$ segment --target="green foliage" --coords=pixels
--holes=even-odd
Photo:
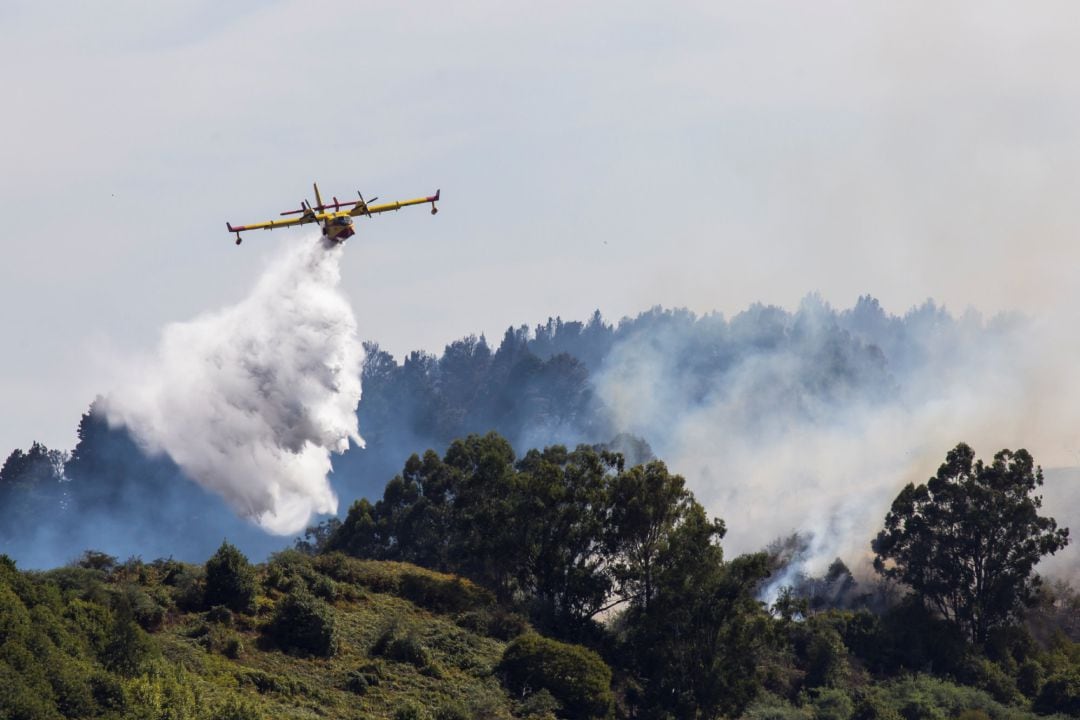
[[[927,676],[916,676],[898,680],[883,686],[884,692],[890,703],[907,720],[918,718],[953,718],[965,711],[978,710],[984,712],[995,720],[1010,720],[1033,719],[1031,714],[1020,709],[1000,704],[983,691],[958,685],[944,680]]]
[[[811,705],[813,709],[814,720],[851,720],[854,714],[855,706],[851,698],[844,691],[832,688],[822,688],[816,692]]]
[[[384,677],[384,671],[381,662],[373,661],[364,664],[348,673],[344,682],[344,688],[358,695],[365,695],[372,688],[377,687],[381,684]]]
[[[385,657],[391,661],[408,663],[421,670],[429,668],[433,665],[433,656],[431,650],[425,645],[414,631],[404,629],[395,624],[387,628],[379,637],[371,650],[372,654]]]
[[[520,704],[518,708],[518,715],[525,718],[554,718],[561,707],[558,701],[547,689],[541,689],[528,695]]]
[[[1042,498],[1032,494],[1043,482],[1042,473],[1026,450],[998,452],[990,465],[975,460],[973,449],[962,443],[948,453],[945,462],[926,484],[906,486],[894,501],[885,519],[885,526],[873,542],[876,570],[907,585],[976,643],[985,642],[991,629],[1017,619],[1024,607],[1033,603],[1038,583],[1032,576],[1033,567],[1045,554],[1052,554],[1068,543],[1068,529],[1058,529],[1055,520],[1038,515]]]
[[[634,602],[626,612],[625,652],[643,691],[636,701],[651,714],[684,717],[700,714],[707,717],[722,714],[736,716],[748,706],[761,687],[759,675],[763,652],[771,642],[771,621],[756,598],[757,589],[768,574],[767,556],[762,553],[724,563],[715,539],[719,528],[706,518],[703,508],[695,503],[659,558],[655,593],[648,605]]]
[[[234,546],[224,540],[217,552],[207,561],[205,569],[205,606],[223,605],[236,612],[252,612],[255,593],[255,583],[254,572],[246,557]]]
[[[263,720],[263,715],[257,711],[254,705],[236,697],[229,697],[214,709],[212,716],[212,720]]]
[[[795,642],[796,652],[806,673],[805,684],[809,689],[822,687],[833,688],[844,686],[850,671],[847,657],[847,649],[838,631],[825,622],[815,617],[797,627]]]
[[[747,707],[744,713],[740,716],[741,720],[814,720],[812,709],[807,707],[796,707],[779,697],[769,694],[763,694]]]
[[[1027,660],[1022,664],[1018,670],[1016,681],[1017,688],[1029,699],[1034,699],[1038,694],[1041,689],[1045,679],[1046,674],[1042,666],[1037,662],[1033,660]]]
[[[471,612],[496,613],[500,611],[491,592],[466,579],[457,576],[425,569],[407,563],[366,561],[356,559],[337,552],[314,558],[314,568],[340,583],[363,587],[378,592],[396,595],[437,613],[454,614]]]
[[[106,668],[125,677],[133,677],[142,672],[147,662],[157,655],[158,649],[150,636],[136,623],[133,611],[127,598],[121,597],[109,634],[110,638],[102,651],[101,659]]]
[[[302,587],[291,592],[279,602],[269,629],[270,635],[281,648],[291,652],[325,657],[332,656],[337,650],[338,641],[332,609]]]
[[[505,650],[499,669],[505,676],[507,684],[517,692],[545,689],[555,697],[568,715],[577,718],[608,718],[613,712],[614,697],[611,688],[611,670],[597,654],[583,647],[559,642],[529,632],[512,641]]]
[[[430,720],[430,715],[423,707],[416,703],[408,701],[396,709],[393,716],[394,720]]]
[[[1061,713],[1074,717],[1080,717],[1080,667],[1075,667],[1070,671],[1056,674],[1047,679],[1040,689],[1033,706],[1036,711],[1043,714],[1055,713]]]
[[[471,720],[471,715],[466,707],[459,701],[453,700],[442,703],[438,706],[433,713],[433,720]]]

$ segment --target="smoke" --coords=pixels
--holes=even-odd
[[[799,533],[808,544],[788,568],[789,574],[821,575],[837,556],[865,573],[870,541],[880,529],[893,498],[906,482],[925,482],[959,441],[970,443],[985,460],[1001,449],[1026,447],[1044,467],[1076,465],[1080,443],[1080,374],[1063,348],[1063,326],[1019,317],[998,317],[988,321],[971,312],[956,319],[930,302],[900,318],[885,314],[874,300],[863,297],[853,310],[838,313],[812,295],[793,313],[757,305],[728,322],[718,316],[652,325],[617,342],[596,376],[597,391],[613,413],[617,428],[646,437],[661,457],[686,478],[700,501],[728,523],[725,547],[735,553],[761,550],[778,538]],[[1051,471],[1044,489],[1044,511],[1065,526],[1080,527],[1077,476]],[[1076,547],[1070,547],[1043,567],[1076,576],[1080,563]],[[772,601],[784,579],[780,578],[765,596]]]
[[[361,370],[364,354],[350,305],[339,289],[341,246],[311,242],[286,248],[273,260],[248,296],[233,306],[165,327],[157,351],[127,367],[127,381],[107,397],[104,406],[110,425],[127,425],[146,452],[167,454],[186,474],[207,489],[222,496],[233,509],[273,534],[291,534],[303,529],[314,514],[335,513],[339,504],[327,478],[331,468],[330,452],[345,452],[351,439],[360,446],[356,409],[361,396]]]

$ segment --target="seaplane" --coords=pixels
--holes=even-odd
[[[431,203],[431,215],[437,214],[438,210],[435,203],[440,200],[440,190],[431,196],[379,204],[372,204],[379,198],[373,197],[366,201],[361,193],[357,192],[359,199],[340,201],[336,196],[332,198],[333,202],[324,203],[317,184],[313,183],[316,204],[312,205],[306,199],[301,202],[301,209],[280,212],[281,217],[300,215],[282,220],[273,220],[246,225],[234,226],[227,221],[228,231],[236,234],[236,245],[240,245],[242,241],[240,233],[251,230],[271,229],[314,223],[321,224],[323,236],[329,241],[339,244],[355,234],[353,218],[363,216],[370,218],[377,214],[399,210],[404,207]]]

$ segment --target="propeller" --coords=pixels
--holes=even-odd
[[[360,204],[362,208],[363,213],[370,218],[371,214],[368,208],[369,201],[365,201],[361,192],[358,190],[358,195],[360,199]],[[375,201],[379,198],[376,196],[371,198],[370,203]]]

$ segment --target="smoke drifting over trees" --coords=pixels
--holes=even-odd
[[[336,498],[377,497],[408,455],[475,433],[499,432],[520,451],[552,444],[606,443],[617,437],[631,464],[657,456],[682,476],[709,512],[729,519],[725,544],[732,553],[758,550],[797,531],[807,546],[775,581],[771,597],[795,575],[822,575],[838,556],[859,573],[883,515],[900,486],[928,478],[946,450],[962,439],[979,448],[1026,447],[1050,466],[1074,464],[1080,385],[1058,356],[1040,351],[1048,331],[1027,319],[954,316],[930,302],[897,317],[866,296],[848,310],[835,310],[811,295],[794,311],[758,304],[730,318],[657,308],[611,325],[598,312],[586,322],[550,321],[508,329],[497,346],[475,335],[450,343],[440,356],[414,351],[399,362],[373,342],[360,347],[349,307],[337,290],[337,251],[313,247],[295,251],[269,270],[251,296],[233,308],[167,329],[159,353],[139,366],[132,381],[84,418],[79,443],[66,465],[53,461],[54,480],[27,483],[14,468],[3,475],[7,500],[0,511],[7,516],[30,501],[63,509],[38,516],[27,531],[18,522],[4,524],[4,550],[31,564],[64,562],[91,545],[116,554],[168,552],[201,559],[213,551],[224,536],[256,558],[275,545],[249,523],[235,519],[225,503],[273,532],[297,532],[312,514],[336,511]],[[1077,525],[1075,479],[1050,471],[1045,489],[1046,509],[1065,525]],[[1074,548],[1053,559],[1057,568],[1076,568]],[[331,458],[331,453],[358,439],[357,419],[367,441]],[[145,541],[172,533],[170,541]]]

